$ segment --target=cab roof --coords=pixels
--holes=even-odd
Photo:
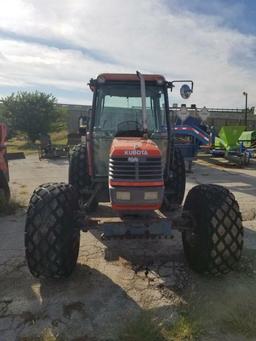
[[[103,80],[101,81],[139,81],[137,74],[119,73],[103,73],[99,75],[98,74],[97,81]],[[155,74],[143,74],[145,81],[154,82],[165,82],[165,78],[161,75]]]

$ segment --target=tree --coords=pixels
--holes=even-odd
[[[0,122],[5,122],[4,111],[4,109],[3,104],[2,106],[0,102]]]
[[[0,123],[5,123],[7,125],[8,129],[8,138],[9,138],[13,137],[14,133],[15,133],[13,129],[12,128],[11,122],[9,120],[6,114],[6,110],[3,104],[1,102],[0,104]]]
[[[69,110],[65,107],[63,107],[59,105],[57,105],[56,108],[56,119],[51,125],[51,131],[55,131],[54,132],[63,130],[67,130],[68,126],[68,120],[70,116],[71,115]]]
[[[8,122],[12,129],[18,131],[26,133],[29,139],[33,142],[38,138],[40,134],[45,134],[49,132],[52,124],[56,121],[58,115],[56,109],[56,99],[53,95],[40,92],[37,91],[33,92],[18,92],[17,94],[13,94],[2,99],[4,110],[3,116],[4,116],[6,122]]]

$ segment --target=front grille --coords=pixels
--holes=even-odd
[[[131,158],[125,157],[120,158],[114,157],[110,158],[109,165],[109,176],[111,180],[132,180],[141,181],[148,180],[146,181],[155,180],[163,180],[163,175],[161,159],[160,157],[134,157],[136,158],[130,157]]]

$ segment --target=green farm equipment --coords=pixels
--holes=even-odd
[[[246,148],[246,147],[240,139],[240,137],[245,131],[245,126],[223,126],[220,131],[218,137],[215,137],[214,146],[211,152],[213,156],[224,156],[228,160],[237,164],[244,166],[248,165],[250,160],[251,154]]]
[[[239,138],[239,142],[242,143],[243,143],[243,145],[252,155],[254,158],[256,155],[256,130],[254,131],[246,131],[242,132],[241,136]]]

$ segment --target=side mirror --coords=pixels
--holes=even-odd
[[[183,99],[188,99],[190,96],[192,92],[192,89],[186,84],[185,84],[181,86],[180,90],[180,94]]]
[[[81,136],[85,136],[87,131],[87,117],[81,116],[79,119],[79,133]]]

